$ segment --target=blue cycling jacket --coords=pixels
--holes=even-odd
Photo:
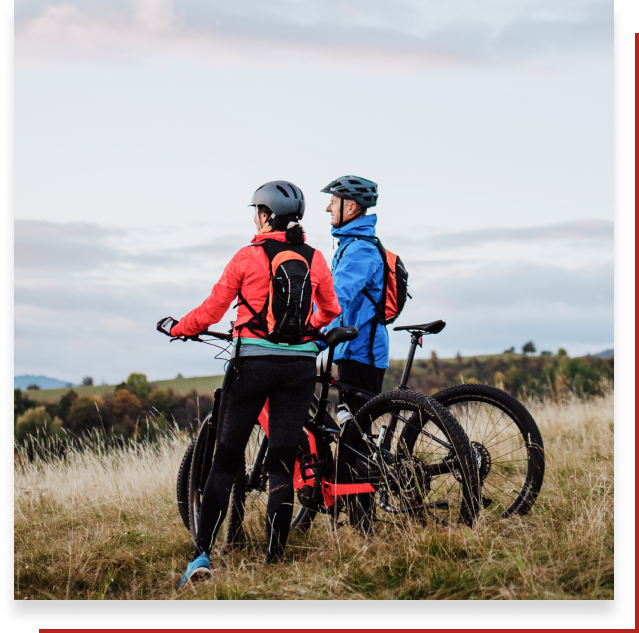
[[[375,315],[375,309],[372,303],[362,292],[365,287],[375,301],[380,301],[383,288],[383,261],[376,246],[368,241],[356,239],[362,236],[375,237],[376,213],[361,217],[345,226],[338,228],[332,227],[332,235],[340,241],[332,262],[332,271],[334,286],[342,312],[326,329],[340,326],[355,325],[359,330],[359,335],[356,339],[340,344],[335,351],[335,362],[342,360],[354,360],[381,368],[387,368],[389,364],[389,341],[386,327],[378,322],[372,349],[370,343],[371,326]]]

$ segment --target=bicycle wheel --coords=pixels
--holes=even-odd
[[[189,474],[189,528],[194,543],[195,543],[200,522],[202,507],[202,498],[204,490],[211,468],[216,441],[217,425],[210,417],[202,425],[195,441]]]
[[[242,463],[236,475],[231,492],[225,538],[226,545],[233,546],[243,542],[246,536],[244,526],[247,510],[249,515],[247,521],[266,515],[267,473],[265,467],[265,450],[267,445],[261,447],[266,437],[260,425],[256,425],[252,432],[247,445]],[[258,470],[255,475],[250,490],[248,486],[250,476],[257,463]]]
[[[176,493],[179,512],[186,529],[190,531],[189,520],[189,478],[193,455],[197,437],[194,437],[184,454],[179,468],[176,486]]]
[[[505,518],[514,514],[524,515],[532,509],[543,483],[545,465],[543,441],[534,419],[520,402],[502,390],[482,384],[463,384],[441,391],[433,397],[450,411],[464,429],[478,455],[480,463],[479,469],[482,491],[482,504],[488,512]]]
[[[476,461],[468,439],[458,423],[442,405],[424,395],[402,390],[382,394],[372,399],[360,409],[354,419],[346,424],[343,430],[338,453],[338,483],[355,483],[368,482],[375,488],[376,493],[349,495],[345,498],[349,522],[365,532],[371,529],[371,522],[379,519],[380,512],[388,515],[422,517],[429,516],[441,524],[472,524],[479,512],[479,480]]]

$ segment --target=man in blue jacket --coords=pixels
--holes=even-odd
[[[332,195],[326,211],[331,214],[332,235],[340,241],[332,262],[332,271],[334,286],[342,312],[328,327],[355,325],[359,330],[359,336],[355,339],[341,344],[336,348],[335,361],[338,367],[338,380],[376,394],[381,393],[384,374],[389,364],[389,341],[386,326],[376,322],[374,301],[379,302],[382,296],[384,264],[382,258],[374,242],[377,217],[375,213],[367,214],[368,209],[376,205],[378,196],[377,183],[355,176],[345,176],[334,180],[321,191]],[[346,395],[343,400],[353,414],[366,402],[352,395]]]

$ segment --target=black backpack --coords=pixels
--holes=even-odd
[[[305,244],[295,245],[274,240],[265,240],[255,245],[263,248],[268,258],[270,278],[269,291],[266,301],[260,312],[255,311],[239,292],[239,304],[244,303],[254,317],[245,324],[250,331],[261,337],[278,344],[299,345],[311,331],[310,320],[312,313],[312,291],[310,269],[315,249]]]

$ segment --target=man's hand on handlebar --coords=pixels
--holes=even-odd
[[[170,317],[166,317],[162,319],[157,323],[156,329],[162,333],[168,336],[172,336],[171,333],[171,329],[180,322]]]

